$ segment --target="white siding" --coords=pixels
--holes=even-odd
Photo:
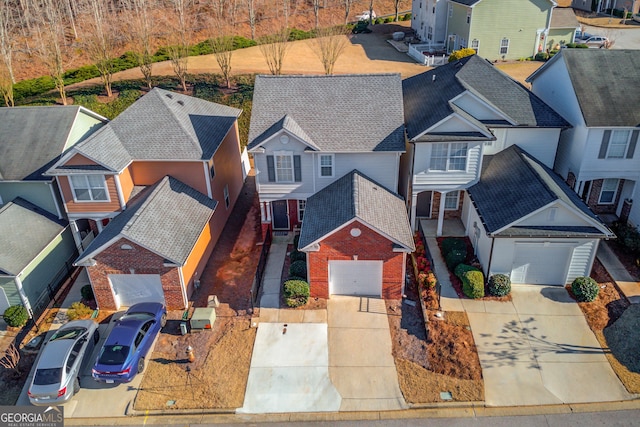
[[[480,161],[482,153],[482,142],[475,145],[470,145],[467,157],[467,166],[466,171],[455,172],[429,171],[429,169],[432,143],[416,143],[414,159],[414,175],[413,186],[414,192],[418,192],[431,190],[442,191],[447,191],[467,188],[478,181],[480,170]]]
[[[619,178],[636,180],[640,179],[640,150],[637,146],[633,159],[599,159],[598,157],[605,129],[606,128],[590,128],[588,133],[586,147],[579,153],[573,153],[577,156],[581,156],[582,160],[578,177],[580,181],[585,181],[594,179],[611,178]]]
[[[335,155],[335,168],[334,179],[330,181],[321,181],[316,179],[317,183],[315,191],[317,191],[339,178],[356,169],[370,178],[384,186],[392,192],[398,192],[399,169],[400,153],[392,152],[373,152],[371,153],[339,153]]]
[[[458,106],[479,121],[486,120],[506,120],[506,117],[494,109],[488,107],[486,102],[480,101],[477,97],[473,96],[467,92],[466,92],[456,99],[455,98],[454,104]]]
[[[560,128],[497,128],[491,129],[497,139],[493,144],[485,146],[484,154],[487,155],[495,154],[513,145],[517,145],[540,161],[548,167],[553,169],[560,133]]]
[[[576,277],[585,276],[589,276],[595,256],[598,243],[598,240],[589,240],[575,246],[570,266],[567,275],[566,283],[571,283]]]
[[[476,254],[482,266],[486,277],[487,277],[490,259],[492,239],[487,236],[486,231],[476,211],[473,207],[470,199],[467,193],[464,194],[464,205],[463,210],[468,208],[468,222],[466,225],[466,230],[467,234],[471,240],[472,244],[476,245]],[[480,229],[479,237],[477,242],[474,241],[474,222]]]
[[[527,225],[532,226],[538,226],[542,225],[553,226],[593,226],[593,223],[586,221],[584,217],[578,216],[575,211],[569,210],[563,204],[557,203],[533,215],[528,217],[517,223],[518,226],[523,226]]]
[[[565,130],[561,132],[554,168],[554,171],[566,180],[569,172],[573,172],[577,178],[582,158],[581,152],[584,150],[584,143],[587,137],[588,131],[587,127],[579,127]]]

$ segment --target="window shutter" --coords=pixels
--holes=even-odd
[[[605,130],[604,133],[599,153],[598,158],[601,159],[605,158],[608,148],[610,138],[611,134],[611,130]]]
[[[274,156],[268,154],[267,159],[268,179],[269,182],[275,182],[276,178],[275,179],[275,175]]]
[[[300,155],[295,155],[293,156],[294,166],[294,178],[295,182],[300,182],[302,181],[301,172],[301,159]]]
[[[626,158],[630,159],[633,158],[636,146],[638,140],[638,136],[640,132],[639,130],[634,130],[632,133],[628,151],[627,152]]]

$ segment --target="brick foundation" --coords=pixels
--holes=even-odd
[[[615,200],[613,204],[598,204],[600,193],[602,188],[603,180],[599,179],[600,180],[593,180],[591,183],[591,187],[587,203],[593,212],[597,214],[615,214],[620,198],[620,194],[624,184],[624,180],[621,179],[619,182],[619,186],[617,191]]]
[[[459,195],[459,201],[457,210],[444,210],[444,219],[461,219],[464,192],[460,190]],[[434,191],[432,194],[432,206],[431,219],[438,219],[439,215],[439,210],[441,195],[441,193]]]

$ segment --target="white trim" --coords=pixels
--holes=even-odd
[[[14,276],[14,281],[16,285],[17,290],[23,305],[24,305],[27,310],[28,313],[30,318],[33,318],[33,312],[29,301],[24,290],[22,282],[18,275]]]
[[[452,190],[454,191],[449,191],[446,193],[444,198],[445,202],[445,208],[444,206],[445,211],[456,211],[459,209],[460,197],[460,190]],[[447,196],[448,196],[455,193],[456,195],[456,204],[455,208],[447,208],[446,206]]]
[[[61,212],[58,199],[53,188],[53,180],[47,182],[48,187],[49,186],[51,194],[56,210],[59,219],[64,219]],[[0,205],[2,205],[2,199],[0,195]]]
[[[264,150],[263,145],[275,140],[280,144],[281,144],[279,140],[280,136],[285,135],[289,136],[290,140],[289,141],[290,143],[292,138],[296,141],[306,146],[315,151],[319,151],[319,147],[311,145],[310,143],[293,134],[285,129],[281,129],[252,148],[248,150],[251,153],[256,152],[260,149]]]
[[[509,115],[502,111],[492,104],[487,102],[479,97],[475,94],[468,90],[465,91],[456,96],[449,101],[454,104],[459,108],[455,101],[465,96],[469,96],[473,98],[480,103],[498,115],[501,116],[512,125],[514,126],[518,125],[517,122],[510,118]],[[533,128],[538,128],[538,126],[530,126]],[[494,137],[491,133],[489,136]],[[472,117],[474,116],[470,114]]]
[[[182,267],[178,267],[179,278],[180,280],[181,291],[183,299],[183,308],[184,308],[188,306],[187,301],[188,301],[187,290],[184,282],[184,278],[183,274]],[[163,297],[164,295],[164,287],[163,289]],[[166,297],[165,299],[165,306],[166,304]]]
[[[110,197],[109,190],[107,185],[106,178],[104,174],[75,174],[73,175],[67,175],[67,180],[75,203],[107,203],[111,202]],[[95,176],[102,176],[103,185],[104,191],[105,189],[106,200],[93,200],[93,197],[89,200],[78,200],[76,197],[75,188],[73,182],[72,177],[83,177],[85,178],[90,197],[92,197],[91,192],[91,187],[89,182],[88,175]]]
[[[212,179],[210,175],[210,172],[207,161],[203,161],[202,163],[203,165],[207,190],[207,194],[210,199],[213,199],[212,194],[211,181]]]
[[[119,175],[114,175],[114,180],[116,185],[116,189],[121,209],[123,212],[126,208],[126,204],[124,198],[122,187],[120,182]]]
[[[294,151],[287,151],[282,150],[273,152],[274,162],[273,161],[275,179],[274,183],[292,183],[296,182],[295,179],[295,172],[294,155]],[[289,157],[291,162],[291,180],[280,180],[278,175],[278,171],[277,158],[279,157]]]
[[[616,197],[620,186],[620,179],[616,178],[606,178],[604,179],[603,179],[598,198],[598,204],[601,205],[611,205],[615,204]],[[604,189],[605,181],[616,181],[616,185],[614,191],[613,189],[613,194],[612,199],[610,202],[603,202],[602,199],[602,195],[604,191],[611,192],[612,190],[606,190]]]
[[[468,173],[469,155],[470,150],[468,142],[436,142],[431,144],[431,152],[429,158],[429,166],[427,170],[430,172],[459,173],[461,172]],[[465,145],[465,149],[466,153],[464,158],[465,162],[464,169],[450,169],[450,164],[452,159],[451,154],[452,144],[461,144]],[[447,146],[446,158],[446,162],[445,169],[433,169],[431,165],[434,158],[434,147],[442,145]],[[453,159],[461,159],[461,156],[457,156]]]
[[[335,174],[335,154],[331,153],[323,153],[321,152],[317,154],[318,166],[318,174],[319,178],[334,178]],[[331,160],[330,169],[331,167],[331,174],[329,175],[322,175],[322,168],[324,167],[328,167],[327,165],[323,166],[322,163],[322,158],[325,157],[329,157]]]
[[[607,151],[605,155],[605,159],[612,159],[616,160],[627,159],[627,154],[629,150],[630,144],[631,139],[633,135],[633,129],[629,128],[623,128],[621,129],[606,129],[611,131],[608,142]],[[610,156],[610,154],[612,147],[613,136],[615,132],[628,132],[627,139],[625,143],[625,147],[621,157],[614,157]]]

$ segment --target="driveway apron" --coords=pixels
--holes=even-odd
[[[328,314],[329,360],[329,371],[332,382],[342,397],[341,411],[388,410],[403,409],[407,407],[399,387],[396,368],[392,353],[392,347],[385,302],[381,299],[362,297],[340,296],[331,296],[327,303]]]
[[[549,286],[519,285],[512,288],[512,302],[478,301],[464,300],[483,371],[485,386],[485,401],[487,406],[510,406],[611,401],[620,401],[632,398],[617,378],[579,307],[563,287]]]

